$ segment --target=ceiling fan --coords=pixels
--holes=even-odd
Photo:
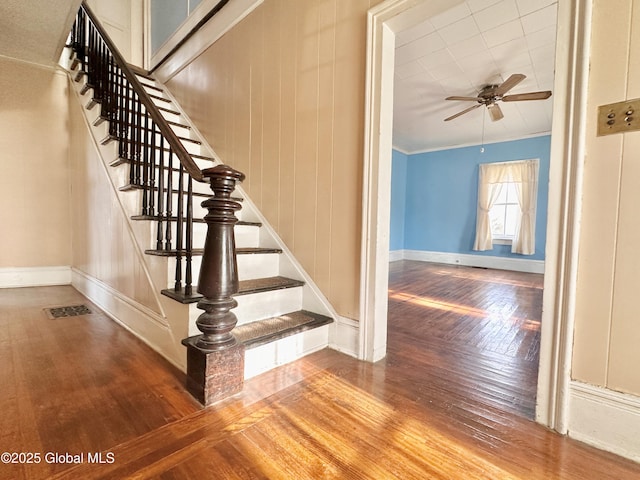
[[[497,85],[488,85],[482,88],[476,97],[454,96],[447,97],[446,100],[469,101],[474,101],[478,103],[447,118],[443,121],[449,121],[469,112],[484,105],[487,107],[489,115],[492,121],[501,120],[504,116],[497,102],[502,101],[506,102],[517,101],[543,100],[549,98],[553,92],[549,91],[544,91],[507,95],[505,94],[527,77],[522,74],[512,74],[508,79],[501,84]]]

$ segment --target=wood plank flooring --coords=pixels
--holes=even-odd
[[[250,380],[241,394],[207,409],[199,409],[181,387],[183,376],[102,313],[49,321],[43,314],[42,307],[83,300],[71,287],[0,290],[0,419],[0,452],[86,453],[79,464],[0,464],[0,479],[127,479],[325,479],[640,479],[640,466],[553,433],[519,415],[505,411],[480,398],[452,395],[435,374],[427,374],[429,363],[419,364],[426,358],[433,364],[436,358],[418,354],[419,347],[394,347],[386,360],[371,365],[326,349]],[[99,452],[113,463],[97,464],[88,461],[87,452]],[[462,379],[449,378],[451,382],[465,383]]]
[[[413,363],[421,369],[422,380],[446,392],[449,397],[465,400],[534,418],[539,354],[543,275],[412,261],[399,261],[390,263],[388,338],[389,359],[397,358],[409,365]]]

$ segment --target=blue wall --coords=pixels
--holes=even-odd
[[[468,147],[410,155],[393,152],[392,178],[391,229],[390,250],[399,249],[495,256],[544,260],[549,173],[550,135],[533,138],[485,145],[483,154],[478,146]],[[493,250],[479,252],[472,250],[475,234],[477,199],[478,165],[484,163],[518,160],[540,158],[539,184],[536,225],[536,251],[534,255],[526,256],[510,253],[511,245],[494,245]],[[394,189],[402,189],[402,181],[397,178],[405,175],[404,195]],[[394,217],[401,214],[404,206],[404,221]],[[398,230],[403,224],[404,229],[401,235]],[[405,197],[403,206],[398,197]]]
[[[393,149],[392,154],[391,200],[390,213],[391,222],[390,223],[390,249],[391,251],[404,249],[405,235],[406,188],[407,174],[407,166],[408,156]]]

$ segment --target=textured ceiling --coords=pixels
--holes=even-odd
[[[1,0],[0,5],[0,55],[43,65],[51,66],[57,63],[67,36],[72,26],[75,15],[79,8],[82,0]]]
[[[557,0],[467,0],[453,8],[427,20],[412,28],[397,34],[396,41],[394,97],[394,147],[408,153],[465,145],[508,140],[550,132],[553,97],[548,100],[500,103],[505,118],[496,122],[491,121],[484,106],[448,122],[443,119],[475,104],[474,102],[446,101],[445,97],[453,95],[474,97],[484,85],[500,83],[514,73],[523,73],[527,78],[511,90],[509,94],[553,89],[557,8]]]

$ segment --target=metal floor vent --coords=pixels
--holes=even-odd
[[[68,306],[49,308],[44,309],[48,317],[51,319],[84,315],[92,314],[92,311],[85,305],[71,305],[73,306]]]

